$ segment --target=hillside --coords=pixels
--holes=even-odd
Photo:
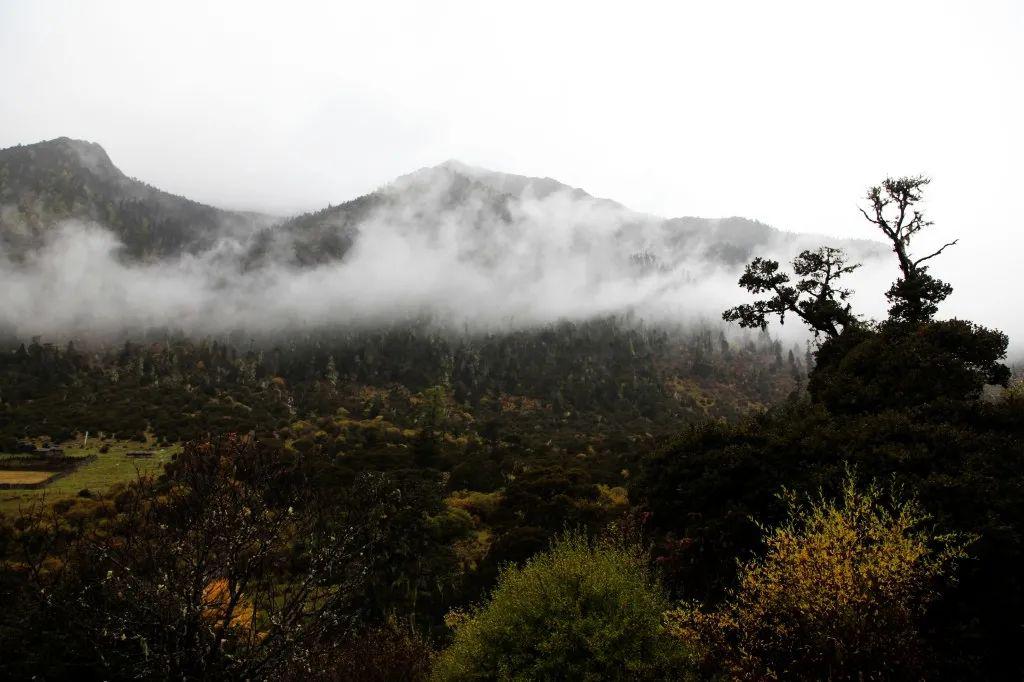
[[[99,144],[61,137],[54,140],[0,150],[0,248],[16,260],[42,247],[54,226],[65,219],[93,221],[111,230],[124,245],[125,254],[132,259],[154,259],[209,250],[221,234],[244,235],[272,221],[267,216],[226,211],[162,191],[123,174]]]
[[[667,270],[704,263],[737,266],[757,250],[789,252],[822,242],[821,236],[790,234],[747,218],[712,219],[689,217],[666,219],[637,212],[549,178],[537,178],[501,173],[450,161],[406,175],[367,195],[283,221],[264,215],[223,210],[168,193],[123,174],[98,143],[62,138],[0,150],[0,248],[15,261],[44,247],[55,226],[68,219],[93,222],[111,231],[122,244],[128,259],[150,261],[208,252],[224,241],[232,245],[244,269],[275,262],[307,267],[344,259],[360,238],[383,224],[405,235],[427,236],[434,241],[457,238],[459,257],[487,267],[501,254],[535,258],[554,248],[586,255],[593,265],[613,272]],[[858,257],[873,258],[882,252],[874,241],[838,240]],[[544,237],[557,231],[558,242]]]
[[[884,246],[868,240],[838,240],[818,235],[788,233],[752,219],[737,217],[717,219],[691,217],[665,218],[637,212],[611,200],[599,198],[550,178],[537,178],[490,171],[450,160],[437,166],[417,170],[366,196],[286,221],[275,231],[264,234],[260,254],[266,254],[269,242],[284,243],[300,264],[313,264],[342,258],[365,232],[381,222],[403,234],[426,233],[439,240],[450,234],[462,258],[488,266],[496,255],[527,252],[532,259],[548,257],[553,248],[586,255],[607,272],[645,273],[709,265],[735,267],[747,261],[756,252],[792,254],[828,242],[848,249],[856,259],[870,259],[885,254]]]

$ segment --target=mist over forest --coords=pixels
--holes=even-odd
[[[1,283],[6,291],[3,319],[9,332],[24,339],[39,335],[52,339],[114,337],[131,330],[164,329],[199,335],[240,331],[257,334],[339,325],[362,326],[423,318],[456,330],[489,331],[622,314],[669,327],[700,323],[717,325],[721,310],[735,299],[735,281],[753,252],[785,260],[824,241],[822,236],[791,234],[750,219],[663,218],[642,214],[550,179],[527,178],[472,168],[454,161],[406,174],[367,196],[288,219],[223,211],[168,195],[122,175],[99,145],[64,139],[1,151],[9,178],[0,197]],[[848,248],[866,267],[858,274],[864,283],[882,278],[884,245],[864,239],[829,241]],[[790,339],[802,339],[805,332],[791,327]],[[40,185],[55,176],[61,184]]]

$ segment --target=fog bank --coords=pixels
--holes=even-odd
[[[66,220],[49,231],[44,246],[21,261],[0,253],[1,325],[23,339],[39,334],[49,339],[115,337],[133,329],[166,328],[193,335],[224,334],[241,329],[259,335],[343,325],[371,325],[425,317],[460,330],[490,331],[629,312],[651,324],[719,323],[722,310],[752,298],[736,284],[746,258],[728,257],[734,249],[789,262],[801,249],[842,242],[817,236],[787,234],[747,220],[739,225],[752,234],[737,234],[735,225],[695,219],[663,220],[555,183],[491,174],[450,164],[410,174],[381,189],[374,209],[354,221],[339,208],[326,211],[315,228],[280,226],[262,235],[223,230],[213,248],[197,254],[140,262],[124,258],[117,237],[100,223]],[[865,263],[850,280],[855,311],[870,319],[885,315],[883,293],[897,274],[893,257],[878,243],[847,242],[853,260]],[[322,236],[351,238],[351,245],[340,258],[312,265],[295,262],[297,243],[314,249]],[[792,317],[787,325],[771,329],[789,342],[806,339],[806,330]]]

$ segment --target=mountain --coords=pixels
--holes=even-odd
[[[372,226],[384,225],[404,236],[431,236],[434,242],[450,239],[461,260],[488,266],[496,261],[518,256],[530,260],[550,260],[552,252],[588,256],[593,266],[616,272],[625,269],[635,271],[666,270],[703,263],[733,268],[764,252],[788,259],[804,248],[814,248],[825,243],[846,248],[855,259],[872,259],[887,252],[881,243],[865,240],[840,240],[819,235],[787,233],[755,220],[738,217],[715,219],[684,217],[668,219],[634,211],[614,201],[597,197],[553,179],[519,176],[472,167],[454,160],[436,166],[420,169],[358,199],[293,218],[264,235],[261,254],[270,251],[269,242],[277,242],[277,252],[287,254],[302,264],[317,264],[341,259]]]
[[[539,199],[543,199],[555,193],[568,193],[575,199],[595,199],[582,189],[572,187],[549,177],[541,178],[522,176],[492,171],[467,165],[456,160],[450,160],[443,163],[438,167],[456,174],[462,175],[490,188],[499,193],[517,196],[531,195]],[[606,199],[599,200],[611,206],[623,208],[620,204]]]
[[[132,259],[157,259],[209,250],[223,234],[246,236],[272,222],[271,218],[257,214],[226,211],[162,191],[125,175],[113,163],[103,148],[97,144],[63,137],[54,140],[0,150],[0,251],[18,260],[42,246],[55,225],[64,220],[75,219],[95,222],[111,230],[124,245],[125,255]]]
[[[823,237],[785,233],[757,221],[736,217],[716,219],[689,217],[666,219],[637,212],[552,179],[521,176],[480,169],[453,160],[405,175],[369,195],[283,221],[255,213],[227,211],[164,192],[122,173],[99,144],[64,138],[0,150],[0,249],[16,261],[43,246],[52,227],[67,219],[90,221],[109,229],[123,245],[123,255],[131,260],[156,260],[203,253],[226,241],[234,244],[243,268],[251,269],[271,261],[307,267],[343,259],[367,232],[382,224],[404,236],[415,236],[433,245],[453,240],[460,259],[487,266],[511,257],[550,259],[538,249],[589,255],[595,267],[640,270],[674,268],[685,262],[704,261],[732,266],[745,262],[756,252],[791,252],[826,241]],[[828,240],[852,250],[855,257],[869,258],[880,253],[880,245],[868,241]]]
[[[241,244],[244,264],[251,268],[271,258],[299,265],[315,265],[342,259],[372,224],[386,222],[403,230],[437,235],[442,225],[456,227],[463,255],[480,258],[485,265],[498,244],[512,236],[529,237],[525,224],[533,223],[543,231],[562,230],[572,235],[574,250],[600,251],[599,242],[611,240],[623,264],[646,267],[671,267],[696,258],[733,265],[747,261],[757,250],[787,250],[822,242],[826,238],[785,233],[757,221],[736,217],[716,219],[689,217],[667,219],[635,212],[611,200],[598,198],[553,179],[521,176],[480,169],[453,160],[405,175],[374,192],[342,204],[280,222],[269,216],[220,209],[164,192],[122,173],[99,144],[64,138],[0,150],[0,247],[16,260],[43,245],[51,228],[66,218],[91,221],[110,229],[124,245],[124,254],[130,259],[153,260],[208,251],[224,238]],[[837,240],[861,258],[877,255],[879,244],[859,240]]]

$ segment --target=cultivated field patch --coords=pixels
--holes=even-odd
[[[83,457],[83,463],[68,471],[39,471],[9,468],[0,470],[1,476],[23,476],[28,473],[45,474],[51,477],[35,484],[35,488],[4,488],[0,478],[0,513],[13,514],[43,494],[50,501],[73,497],[86,490],[92,493],[103,493],[115,484],[130,482],[140,475],[158,474],[175,453],[180,450],[180,446],[157,447],[154,442],[142,443],[135,441],[102,441],[90,439],[88,448],[74,442],[64,444],[65,454],[71,457]],[[142,451],[152,452],[151,456],[141,457],[135,454]],[[0,455],[0,467],[4,460],[14,458]]]
[[[0,470],[0,486],[34,486],[44,483],[54,477],[61,472],[51,471],[11,470]]]

